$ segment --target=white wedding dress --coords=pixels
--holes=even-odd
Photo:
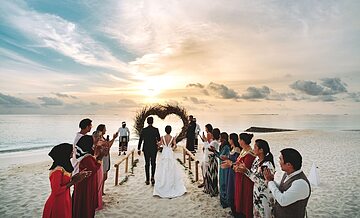
[[[173,155],[173,151],[171,147],[172,137],[168,144],[166,144],[165,137],[163,137],[164,144],[159,164],[158,163],[156,167],[155,178],[155,183],[154,188],[153,195],[157,195],[163,198],[172,198],[177,197],[183,195],[186,191],[183,181],[180,169],[179,169],[175,159]]]

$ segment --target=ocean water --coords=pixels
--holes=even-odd
[[[131,137],[130,146],[136,146],[138,137],[134,134],[132,127],[134,123],[133,118],[128,116],[121,115],[0,115],[0,127],[1,131],[0,138],[0,153],[16,152],[21,151],[29,151],[41,149],[48,149],[57,144],[65,142],[72,143],[76,132],[79,131],[78,124],[80,120],[87,117],[93,120],[93,127],[92,131],[96,130],[97,125],[104,123],[107,127],[107,132],[110,136],[117,131],[120,126],[122,121],[126,121],[131,131]],[[203,132],[205,124],[210,123],[215,127],[218,127],[222,131],[239,133],[252,126],[293,129],[302,130],[320,130],[329,131],[356,130],[360,130],[360,115],[297,115],[293,116],[285,115],[245,115],[229,116],[223,115],[216,117],[209,118],[198,115],[197,120]],[[172,134],[175,135],[179,133],[183,125],[180,119],[174,115],[170,115],[164,120],[155,117],[154,122],[154,126],[158,127],[163,136],[165,126],[170,124],[173,128]],[[112,146],[114,150],[118,148]]]

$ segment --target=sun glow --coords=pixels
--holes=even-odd
[[[162,91],[162,86],[158,84],[155,79],[151,78],[148,78],[141,86],[140,90],[140,94],[147,97],[152,98],[153,98],[159,95]]]
[[[146,77],[141,85],[140,84],[139,90],[139,94],[147,97],[150,98],[156,99],[159,95],[163,93],[167,90],[175,87],[175,78],[167,75],[162,75],[160,76]]]

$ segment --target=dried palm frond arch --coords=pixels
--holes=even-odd
[[[182,107],[168,104],[166,105],[158,105],[160,104],[152,106],[147,106],[138,111],[134,120],[135,122],[134,126],[135,132],[139,137],[140,134],[142,129],[143,129],[145,121],[148,116],[155,115],[162,119],[164,119],[169,115],[173,114],[178,116],[182,121],[183,122],[183,126],[180,133],[177,137],[176,142],[180,141],[186,137],[186,131],[188,127],[188,117],[186,109]]]

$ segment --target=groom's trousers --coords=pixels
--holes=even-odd
[[[156,166],[156,161],[157,151],[155,152],[144,152],[145,161],[145,165],[146,181],[149,181],[150,174],[149,170],[150,166],[151,163],[151,178],[155,178],[154,177]]]

